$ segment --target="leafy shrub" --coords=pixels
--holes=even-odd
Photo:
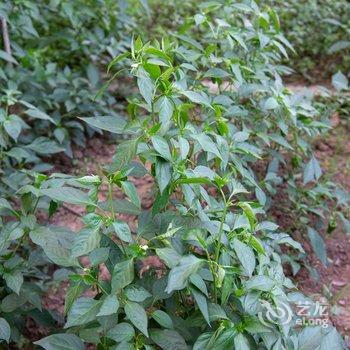
[[[278,184],[285,179],[276,165],[288,162],[287,150],[294,154],[294,172],[303,171],[303,158],[312,153],[308,138],[325,128],[325,123],[304,97],[294,96],[283,85],[280,76],[286,69],[278,64],[290,45],[280,32],[277,15],[274,11],[263,12],[254,4],[226,4],[212,2],[202,5],[202,12],[195,16],[195,31],[200,31],[201,42],[194,40],[190,29],[176,37],[144,44],[140,38],[133,41],[130,52],[117,56],[110,65],[110,69],[125,59],[140,92],[129,101],[127,121],[110,116],[84,118],[88,125],[131,137],[119,144],[111,164],[107,165],[102,174],[75,178],[62,174],[44,175],[29,171],[22,172],[24,186],[19,189],[13,203],[2,198],[1,207],[5,218],[1,232],[2,287],[1,324],[5,341],[18,339],[20,315],[34,315],[39,322],[53,314],[37,312],[42,307],[37,302],[46,277],[45,268],[37,268],[44,273],[34,277],[29,268],[43,258],[33,259],[32,254],[45,254],[46,259],[63,268],[58,274],[69,277],[70,282],[65,305],[67,333],[55,333],[35,343],[46,349],[66,348],[84,349],[84,342],[97,344],[99,349],[188,349],[264,348],[269,349],[321,349],[331,342],[334,349],[344,349],[342,339],[332,327],[304,327],[300,330],[294,327],[295,319],[288,323],[261,319],[264,302],[273,309],[306,299],[296,289],[291,280],[284,275],[279,246],[285,244],[302,252],[302,247],[268,218],[266,212]],[[38,208],[52,216],[61,202],[85,207],[82,229],[76,234],[65,228],[51,226],[35,218]],[[153,176],[155,198],[150,210],[144,210],[131,178],[147,174]],[[311,165],[304,178],[304,183],[315,182],[320,176],[315,159],[311,158]],[[268,165],[266,175],[255,168],[259,159],[264,159]],[[116,186],[124,192],[126,199],[115,199],[113,190]],[[119,214],[131,215],[131,220],[122,220]],[[101,268],[107,270],[109,278],[102,277]],[[98,199],[107,192],[106,202]],[[83,264],[82,256],[88,258],[89,264]]]
[[[282,29],[286,37],[293,45],[295,52],[291,52],[288,64],[297,73],[312,81],[328,78],[338,70],[349,71],[349,36],[350,32],[349,13],[349,3],[345,0],[301,0],[285,1],[267,0],[258,2],[265,8],[271,7],[279,14]],[[186,27],[191,19],[190,14],[194,14],[201,5],[201,1],[192,1],[183,6],[181,1],[173,0],[164,4],[157,0],[149,0],[149,14],[138,21],[139,25],[147,30],[142,30],[150,39],[157,35],[167,34],[170,30],[176,32],[180,26]]]
[[[280,16],[283,29],[286,34],[288,39],[292,42],[297,54],[292,56],[292,60],[290,64],[300,73],[305,75],[309,80],[320,79],[320,73],[323,78],[328,78],[339,69],[349,71],[350,66],[349,55],[350,43],[349,39],[350,29],[349,13],[350,9],[349,2],[344,0],[306,0],[300,1],[296,0],[285,2],[270,0],[266,3],[277,10]],[[317,70],[320,64],[322,68],[316,76],[312,74],[312,70]]]
[[[15,1],[7,1],[0,3],[0,15],[8,20],[9,34],[13,57],[9,57],[1,50],[0,60],[11,61],[13,66],[8,65],[0,69],[0,79],[8,90],[18,90],[22,95],[22,100],[30,103],[40,110],[51,116],[55,123],[40,123],[38,134],[44,130],[47,136],[51,136],[65,149],[67,154],[71,156],[71,140],[80,146],[85,143],[84,125],[77,121],[76,116],[97,115],[116,115],[111,106],[116,104],[116,98],[108,92],[98,104],[94,103],[94,98],[100,87],[101,76],[99,69],[113,57],[125,49],[130,41],[130,32],[134,25],[132,18],[125,13],[127,3],[101,0],[87,1],[49,1],[43,0],[35,2]]]
[[[16,181],[22,177],[15,173],[17,169],[22,169],[29,166],[38,171],[46,171],[52,168],[50,165],[43,162],[41,156],[48,156],[65,150],[54,141],[49,139],[45,134],[39,137],[38,133],[34,132],[34,125],[38,122],[49,125],[56,125],[55,121],[49,116],[31,104],[21,99],[20,92],[10,85],[8,89],[2,90],[0,109],[0,140],[1,152],[0,161],[2,182],[0,186],[2,195],[12,195],[23,183]]]

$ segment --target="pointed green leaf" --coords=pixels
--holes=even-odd
[[[117,313],[117,312],[119,308],[119,301],[116,295],[108,295],[104,300],[102,304],[101,308],[97,315],[98,316],[102,316],[111,315]]]
[[[256,264],[255,255],[252,249],[244,243],[235,238],[234,237],[232,244],[238,258],[247,274],[250,276],[252,276]]]
[[[133,242],[130,229],[127,223],[126,223],[122,221],[118,220],[113,223],[114,232],[115,231],[117,235],[122,241],[130,243]]]
[[[135,331],[133,327],[129,324],[125,322],[121,322],[123,323],[119,323],[114,327],[107,332],[107,337],[119,343],[131,341],[134,337],[135,335]]]
[[[112,289],[113,292],[119,289],[122,289],[131,283],[134,279],[134,264],[132,259],[131,259],[124,261],[120,262],[115,265],[113,270],[111,283]]]
[[[73,304],[69,312],[67,317],[67,321],[64,327],[65,328],[86,324],[90,322],[95,320],[97,314],[102,304],[102,300],[95,300],[91,298],[82,297],[76,300]]]
[[[148,336],[148,332],[147,328],[148,326],[148,322],[147,315],[143,307],[138,304],[138,303],[127,301],[124,308],[126,315],[136,328],[140,330],[147,338]]]
[[[326,247],[325,243],[323,239],[317,231],[310,227],[308,227],[307,232],[313,249],[317,256],[323,264],[325,266],[327,266],[327,256]]]
[[[94,228],[87,227],[85,228],[84,228],[75,236],[72,248],[71,256],[74,258],[86,255],[91,252],[95,249],[99,247],[101,236],[98,229]]]
[[[39,346],[40,346],[46,350],[82,350],[86,349],[84,344],[80,338],[73,334],[68,334],[64,333],[62,334],[54,334],[33,343]]]
[[[0,318],[0,340],[5,340],[8,344],[9,342],[11,333],[11,329],[8,323],[4,318]]]
[[[152,313],[152,318],[160,325],[165,328],[171,329],[175,326],[173,326],[173,322],[170,316],[165,312],[161,310],[157,310]]]

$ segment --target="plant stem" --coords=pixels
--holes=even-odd
[[[221,245],[221,240],[223,232],[223,228],[225,221],[227,213],[228,206],[226,200],[226,198],[221,188],[220,187],[220,191],[224,204],[224,208],[222,214],[217,243],[215,253],[215,258],[214,262],[219,268],[219,261]],[[214,294],[215,302],[217,302],[217,295],[216,276],[216,272],[214,267],[212,272],[213,276],[214,288]]]
[[[219,260],[221,245],[221,240],[223,232],[223,228],[225,221],[227,213],[227,208],[228,210],[226,199],[224,194],[221,188],[220,187],[220,192],[225,206],[223,211],[222,214],[219,231],[218,238],[217,247],[216,245],[215,261],[218,265],[219,261]]]
[[[112,190],[112,186],[111,182],[108,182],[108,200],[109,204],[112,217],[113,220],[115,220],[115,213],[113,201]]]
[[[108,200],[110,207],[112,218],[113,221],[115,221],[116,217],[114,208],[113,199],[112,188],[112,184],[109,180],[108,182]],[[120,240],[122,248],[124,255],[128,256],[127,255],[126,250],[124,244],[122,240]]]

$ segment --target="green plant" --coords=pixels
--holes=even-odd
[[[0,143],[1,191],[2,195],[12,195],[18,188],[16,170],[30,167],[39,171],[45,171],[50,170],[51,166],[43,162],[40,157],[48,156],[65,150],[54,141],[43,135],[39,137],[38,133],[34,132],[33,125],[39,122],[48,125],[56,125],[55,121],[48,115],[22,99],[21,94],[10,82],[8,88],[1,90],[0,101]],[[24,184],[20,182],[20,187]]]
[[[56,140],[69,156],[72,156],[71,141],[80,146],[84,145],[85,139],[84,125],[77,120],[77,116],[94,115],[117,115],[111,107],[116,104],[116,97],[107,91],[97,105],[94,101],[95,96],[99,89],[102,78],[99,69],[114,56],[126,49],[130,40],[130,32],[134,25],[133,19],[126,13],[127,3],[120,1],[95,0],[87,1],[51,1],[44,0],[33,3],[25,1],[4,1],[0,6],[0,17],[5,18],[8,23],[10,44],[12,55],[1,50],[0,60],[11,63],[0,68],[0,79],[3,84],[21,92],[23,100],[32,104],[50,116],[56,123],[37,122],[32,129],[40,135],[42,133]],[[89,129],[88,133],[93,135],[94,129]]]
[[[350,9],[348,1],[342,0],[333,1],[331,0],[296,0],[285,2],[270,0],[262,3],[270,5],[279,13],[283,29],[288,39],[293,45],[297,54],[292,56],[289,64],[295,69],[297,73],[302,74],[311,81],[323,78],[329,78],[337,69],[349,70],[349,62],[348,56],[350,45],[349,37],[350,31],[350,25],[348,13]],[[322,69],[318,70],[317,69],[321,65]],[[313,74],[316,69],[317,74]]]

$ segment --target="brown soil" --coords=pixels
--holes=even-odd
[[[316,267],[320,277],[316,280],[311,277],[306,268],[302,268],[296,277],[296,282],[301,290],[308,295],[315,295],[316,298],[325,297],[332,307],[331,319],[336,327],[347,337],[350,345],[350,235],[347,235],[343,226],[339,222],[336,230],[331,234],[325,237],[329,262],[329,266],[326,268],[317,260],[307,243],[303,243],[308,253],[310,265]],[[350,134],[350,126],[347,120],[342,120],[337,116],[333,116],[333,123],[334,128],[326,139],[319,139],[316,143],[316,156],[321,163],[323,168],[332,181],[341,186],[348,192],[350,192],[350,139],[348,135]]]

